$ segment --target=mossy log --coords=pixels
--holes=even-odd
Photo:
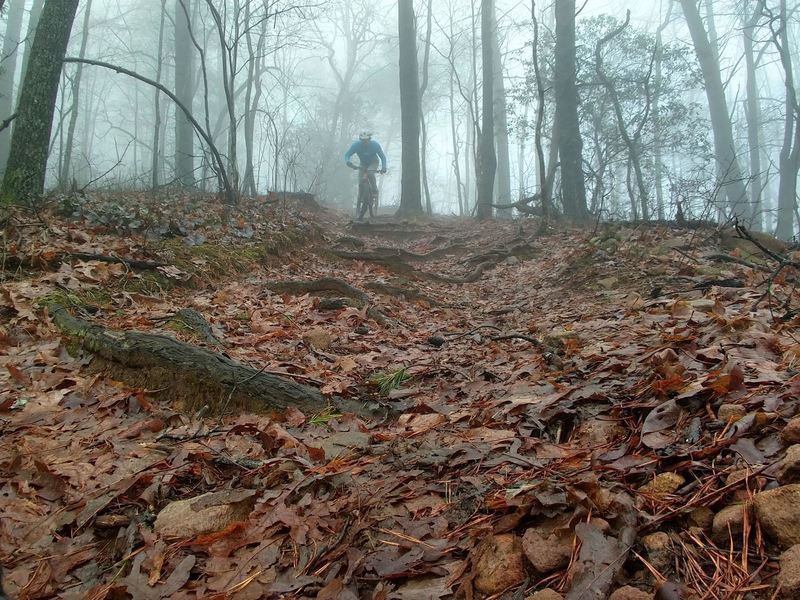
[[[372,416],[374,413],[362,408],[360,403],[340,398],[327,399],[315,388],[241,364],[224,355],[191,345],[163,335],[129,331],[114,331],[72,316],[62,305],[50,305],[48,309],[53,322],[63,335],[80,343],[84,349],[121,368],[113,371],[115,375],[121,373],[121,379],[140,385],[149,382],[168,386],[176,399],[186,398],[187,390],[210,405],[221,404],[216,408],[222,409],[232,403],[252,410],[281,411],[291,406],[309,414],[321,412],[331,404],[339,410]],[[191,398],[195,404],[199,398]]]

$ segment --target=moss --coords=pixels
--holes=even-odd
[[[59,289],[37,299],[34,304],[39,308],[43,308],[55,305],[80,309],[96,307],[108,308],[112,306],[112,296],[108,290],[101,288],[89,288],[75,292]]]

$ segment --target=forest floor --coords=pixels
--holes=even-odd
[[[796,255],[773,240],[762,250],[725,229],[619,224],[576,229],[529,220],[489,223],[454,218],[358,224],[314,205],[249,202],[227,216],[208,199],[127,195],[58,200],[65,216],[17,214],[6,231],[0,309],[0,549],[7,592],[14,598],[203,598],[436,599],[441,598],[638,599],[800,598],[800,419],[800,350]],[[102,345],[127,344],[124,332],[162,333],[224,366],[243,364],[253,374],[227,385],[206,373],[149,362],[136,352],[106,352]],[[318,409],[274,408],[274,398],[240,394],[248,380],[273,375],[325,396]],[[56,314],[74,316],[90,328],[76,331],[60,326]]]

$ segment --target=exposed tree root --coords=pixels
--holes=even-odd
[[[13,270],[19,268],[42,269],[56,269],[66,260],[72,258],[89,261],[95,261],[114,264],[121,264],[130,270],[155,270],[169,265],[167,263],[130,259],[114,256],[81,252],[69,252],[46,257],[37,256],[7,256],[5,260],[5,270]]]
[[[174,398],[196,406],[198,402],[204,402],[221,411],[233,403],[251,410],[278,411],[293,407],[307,413],[318,413],[332,404],[340,410],[374,417],[374,412],[363,408],[360,403],[338,398],[326,399],[318,390],[237,362],[223,355],[179,341],[167,336],[131,331],[113,331],[72,316],[63,306],[53,304],[48,307],[53,322],[63,335],[79,343],[86,350],[102,358],[113,375],[139,386],[156,387],[167,387]]]
[[[287,293],[295,295],[328,293],[332,292],[356,302],[359,308],[367,307],[367,315],[382,325],[396,325],[395,321],[386,315],[371,303],[368,295],[363,291],[341,280],[333,278],[323,278],[318,280],[308,281],[275,281],[266,283],[265,288],[277,293]],[[330,309],[330,305],[324,307]]]
[[[419,291],[409,284],[397,285],[387,284],[376,282],[370,282],[366,287],[381,294],[394,298],[402,298],[411,301],[419,301],[424,302],[431,306],[439,307],[445,305],[434,298]]]

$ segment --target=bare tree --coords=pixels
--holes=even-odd
[[[422,181],[425,198],[425,209],[428,215],[432,215],[432,209],[427,170],[427,144],[428,140],[425,113],[421,106],[420,111],[421,143],[421,167]],[[426,29],[424,53],[422,72],[422,79],[419,96],[421,105],[428,85],[431,41],[433,17],[432,8],[433,0],[428,0],[427,6]]]
[[[80,93],[83,70],[83,64],[79,63],[76,67],[76,71],[72,81],[72,87],[71,91],[72,97],[69,122],[66,134],[66,138],[62,148],[63,154],[59,176],[59,186],[63,189],[69,185],[69,175],[71,166],[74,136],[80,109]],[[79,58],[85,58],[89,33],[89,23],[92,4],[92,0],[87,0],[84,10],[84,15],[81,44],[79,52]]]
[[[14,84],[17,61],[19,54],[20,37],[25,4],[22,0],[11,3],[8,11],[6,29],[2,49],[2,69],[0,69],[0,119],[5,120],[14,113]],[[11,130],[7,128],[0,133],[0,174],[4,169],[8,159],[11,136]]]
[[[742,30],[744,54],[747,78],[745,107],[747,122],[747,127],[751,190],[750,194],[751,202],[751,227],[756,230],[762,230],[764,225],[762,206],[763,180],[761,162],[761,129],[762,125],[761,112],[757,73],[757,63],[754,46],[756,29],[762,13],[762,7],[764,0],[756,0],[756,5],[749,15],[744,14],[750,2],[744,2],[742,18],[744,22]]]
[[[3,181],[2,195],[5,203],[33,201],[43,193],[52,123],[62,66],[79,0],[48,0],[44,7],[31,50],[30,61],[21,90],[17,122],[13,132],[9,158]]]
[[[735,145],[720,68],[719,57],[706,32],[698,9],[697,0],[680,0],[703,76],[710,112],[714,142],[716,164],[720,187],[726,195],[728,208],[730,212],[746,221],[748,217],[746,188]]]
[[[504,70],[500,43],[501,37],[496,12],[496,7],[493,7],[490,17],[492,33],[491,39],[492,47],[494,99],[494,127],[497,163],[496,186],[496,203],[505,205],[511,201],[511,171],[509,151],[508,114]],[[510,217],[512,212],[508,209],[501,209],[497,214]]]

